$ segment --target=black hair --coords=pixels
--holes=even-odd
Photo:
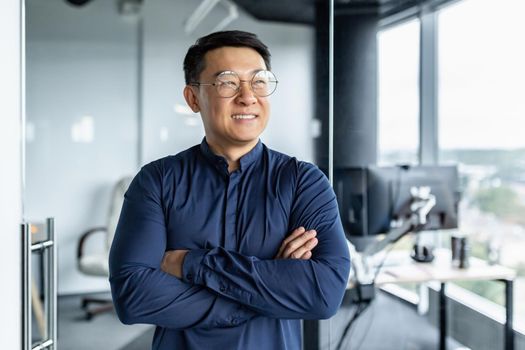
[[[267,46],[259,40],[255,34],[243,31],[233,30],[235,31],[223,31],[212,33],[206,36],[199,38],[194,45],[189,48],[184,60],[183,66],[186,84],[197,82],[201,73],[205,68],[205,61],[204,57],[207,52],[215,49],[228,46],[233,47],[246,47],[254,49],[260,54],[264,61],[267,69],[271,70],[270,59],[271,56]]]

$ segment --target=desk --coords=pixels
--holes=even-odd
[[[490,280],[499,281],[505,284],[505,300],[506,316],[504,340],[504,350],[514,350],[514,335],[512,323],[513,315],[513,281],[516,275],[515,270],[498,265],[488,265],[485,261],[470,257],[470,267],[466,269],[459,269],[451,267],[451,259],[449,251],[442,250],[437,252],[435,260],[431,263],[418,263],[408,258],[396,265],[390,265],[388,260],[376,278],[376,287],[391,283],[420,283],[433,281],[440,282],[439,328],[440,332],[439,341],[439,349],[446,350],[446,337],[447,325],[446,302],[445,286],[447,282],[471,280]],[[318,321],[304,321],[304,329],[305,349],[319,349],[319,326]],[[351,289],[349,284],[347,291]]]
[[[439,345],[439,349],[443,350],[446,349],[446,338],[447,324],[445,284],[448,282],[474,280],[490,280],[499,281],[505,284],[505,300],[506,316],[504,340],[504,350],[514,350],[514,335],[512,323],[513,317],[513,281],[516,275],[514,270],[505,267],[500,265],[489,265],[485,261],[471,257],[470,260],[470,267],[466,269],[460,269],[452,267],[450,253],[449,251],[442,251],[436,254],[436,259],[431,263],[419,263],[412,261],[396,266],[387,266],[383,268],[377,277],[375,285],[379,286],[390,283],[419,283],[433,281],[440,282],[439,328],[440,330]]]

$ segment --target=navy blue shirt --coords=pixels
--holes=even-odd
[[[248,153],[241,158],[239,169],[229,174],[226,159],[214,154],[204,139],[201,144],[173,156],[166,157],[144,166],[134,179],[127,192],[110,254],[110,280],[114,303],[119,317],[125,324],[144,323],[157,325],[152,349],[172,350],[177,349],[301,349],[300,319],[325,319],[335,314],[341,302],[349,274],[350,260],[334,193],[323,173],[315,166],[269,149],[260,142]],[[283,240],[296,228],[301,226],[317,231],[318,244],[313,250],[311,259],[274,259]],[[165,250],[189,249],[183,264],[183,278],[179,279],[162,271],[160,266]]]

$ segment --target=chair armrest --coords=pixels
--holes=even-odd
[[[85,243],[89,237],[93,234],[97,232],[107,232],[107,228],[105,227],[98,227],[90,229],[82,234],[78,243],[77,248],[77,265],[83,255],[84,247]]]

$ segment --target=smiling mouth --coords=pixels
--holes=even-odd
[[[236,115],[232,115],[232,118],[236,120],[249,120],[254,119],[258,116],[257,115],[251,114],[234,114]]]

